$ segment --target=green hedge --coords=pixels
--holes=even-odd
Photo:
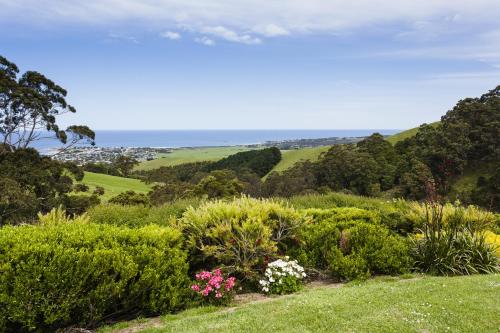
[[[408,271],[411,267],[411,260],[409,254],[408,241],[404,238],[394,234],[385,226],[377,223],[377,218],[371,218],[369,212],[353,208],[321,210],[313,210],[315,217],[311,223],[303,225],[299,234],[301,245],[290,249],[289,255],[298,259],[300,263],[307,267],[330,272],[332,277],[342,280],[350,280],[368,277],[373,274],[396,274]]]
[[[91,328],[104,319],[133,313],[146,315],[162,313],[179,309],[185,305],[188,295],[188,267],[181,234],[177,230],[156,226],[151,226],[135,229],[88,223],[74,222],[32,226],[4,227],[0,231],[0,331],[18,332],[23,331],[53,331],[57,328],[72,325]]]
[[[104,204],[93,207],[87,213],[92,223],[105,224],[135,228],[152,224],[156,224],[162,226],[170,226],[173,218],[180,217],[185,210],[189,207],[198,205],[199,201],[185,200],[180,200],[173,203],[156,207],[152,207],[140,205],[126,206],[115,204]]]

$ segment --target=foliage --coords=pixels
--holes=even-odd
[[[500,166],[495,171],[491,177],[479,177],[477,181],[477,185],[475,189],[472,190],[469,197],[469,201],[477,204],[488,209],[499,212],[500,210]]]
[[[190,183],[184,182],[177,182],[173,183],[169,183],[162,185],[157,185],[153,186],[152,190],[148,193],[149,201],[154,205],[160,205],[177,201],[177,200],[189,198],[195,196],[194,190],[195,186]]]
[[[264,293],[283,295],[299,291],[302,287],[302,281],[306,276],[306,274],[303,267],[298,264],[296,260],[290,261],[288,257],[284,259],[279,259],[268,264],[264,274],[264,278],[259,281],[259,283]]]
[[[253,150],[237,153],[207,165],[205,171],[221,170],[226,169],[237,171],[244,169],[248,169],[257,174],[258,176],[263,177],[272,170],[274,166],[280,162],[281,158],[281,153],[279,149],[274,147],[257,150]]]
[[[28,148],[32,142],[41,139],[46,132],[50,132],[63,144],[73,145],[80,141],[84,140],[94,145],[95,133],[86,126],[76,125],[69,126],[66,130],[61,130],[57,124],[57,117],[65,113],[75,113],[76,109],[65,101],[67,91],[40,73],[33,71],[28,71],[18,77],[19,70],[17,66],[2,56],[0,57],[0,144],[4,145],[8,150],[13,151],[17,149]],[[68,143],[68,134],[70,139]]]
[[[207,271],[203,271],[195,275],[197,282],[190,286],[191,288],[201,300],[204,304],[213,304],[220,305],[229,304],[234,297],[234,289],[236,281],[235,277],[225,277],[222,273],[221,269],[218,268],[211,272]]]
[[[287,243],[294,240],[299,227],[306,221],[305,217],[294,209],[274,201],[253,199],[246,197],[241,197],[230,202],[216,201],[203,203],[197,208],[189,208],[183,215],[179,222],[179,226],[186,236],[191,253],[190,255],[191,269],[196,270],[202,267],[212,267],[223,265],[230,273],[234,273],[243,280],[255,280],[258,271],[265,267],[266,259],[274,257],[286,247]]]
[[[94,194],[90,195],[72,195],[62,196],[60,199],[60,204],[64,207],[67,212],[73,216],[82,214],[92,207],[100,204],[100,199]]]
[[[201,197],[214,198],[224,198],[233,197],[239,195],[243,189],[243,185],[232,171],[228,170],[215,170],[205,177],[199,181],[199,182],[194,188],[193,193]]]
[[[40,155],[36,150],[30,148],[26,149],[18,149],[12,152],[4,149],[0,146],[0,185],[2,185],[0,193],[0,225],[8,223],[16,224],[24,220],[34,219],[39,211],[44,213],[61,204],[70,208],[83,207],[84,203],[72,206],[77,199],[69,194],[73,189],[73,180],[71,176],[76,177],[82,176],[72,165],[68,170],[65,164]],[[93,202],[86,202],[86,204],[93,204]]]
[[[123,192],[109,200],[109,203],[115,204],[126,205],[146,205],[146,206],[150,204],[148,196],[142,193],[137,193],[133,191],[129,191]]]
[[[89,191],[89,187],[86,184],[78,183],[73,186],[73,191],[78,192],[87,192]]]
[[[415,219],[409,213],[409,207],[408,202],[401,200],[386,200],[341,193],[332,192],[322,195],[311,195],[295,196],[286,200],[296,208],[319,208],[328,209],[332,207],[354,207],[370,211],[378,215],[382,224],[386,226],[392,231],[405,235],[413,232],[415,227]]]
[[[133,172],[137,177],[144,180],[145,182],[150,183],[156,182],[161,183],[175,183],[184,182],[197,183],[192,180],[201,173],[202,176],[207,174],[203,171],[211,162],[194,162],[192,163],[186,163],[178,165],[168,166],[163,166],[159,168],[150,170],[140,170]]]
[[[128,177],[132,170],[133,170],[135,166],[139,164],[139,161],[131,157],[124,155],[119,155],[112,163],[113,167],[117,169],[118,170],[120,175],[124,177]]]
[[[452,207],[447,207],[435,202],[425,204],[425,220],[421,230],[423,237],[413,239],[413,247],[412,252],[415,262],[415,267],[424,272],[439,275],[466,275],[480,273],[499,272],[498,261],[494,247],[486,242],[484,231],[490,223],[489,214],[478,211],[474,208]]]
[[[100,186],[96,186],[93,192],[93,194],[98,195],[96,196],[101,196],[105,194],[105,190],[104,187]]]
[[[336,221],[334,217],[328,217],[328,214],[316,214],[314,221],[303,226],[300,233],[301,245],[290,251],[299,261],[309,267],[321,270],[328,270],[335,278],[348,280],[365,278],[372,274],[397,274],[409,270],[411,264],[407,242],[400,236],[392,235],[386,227],[373,222],[369,223],[359,219],[340,219]]]
[[[52,225],[72,223],[89,223],[89,217],[85,214],[71,218],[62,207],[58,207],[53,209],[49,212],[47,214],[43,214],[39,213],[38,218],[39,224],[44,225]]]
[[[9,332],[36,331],[45,332],[72,325],[83,327],[93,327],[104,319],[132,313],[149,315],[173,311],[183,307],[189,295],[187,291],[189,281],[187,271],[186,253],[182,249],[182,238],[180,233],[173,229],[154,226],[132,229],[69,220],[59,211],[55,211],[47,216],[42,216],[43,225],[33,226],[4,227],[0,229],[0,306],[2,310],[0,316],[0,330]]]
[[[114,204],[101,204],[90,209],[87,213],[92,223],[113,225],[118,226],[126,226],[132,228],[137,228],[153,224],[164,226],[172,225],[173,218],[181,217],[188,207],[196,207],[200,201],[194,200],[180,200],[169,204],[155,207],[150,207],[138,205],[134,206],[126,206]]]
[[[296,163],[294,166],[280,173],[276,172],[272,172],[267,176],[263,186],[263,195],[269,197],[273,196],[282,197],[288,197],[299,194],[316,193],[318,189],[317,180],[317,166],[313,162],[307,161]]]
[[[83,165],[83,169],[88,172],[97,173],[115,176],[120,176],[120,173],[118,169],[111,163],[95,162],[96,163],[92,162],[91,163],[87,163]]]

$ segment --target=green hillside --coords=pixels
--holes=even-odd
[[[400,141],[401,141],[407,138],[415,136],[418,132],[418,127],[410,129],[398,133],[388,137],[386,140],[393,144],[393,145]],[[431,125],[436,127],[438,123],[439,125],[439,121],[438,121],[430,124]]]
[[[207,161],[215,161],[239,152],[251,150],[252,148],[241,146],[232,146],[228,147],[215,147],[193,148],[182,148],[173,150],[171,153],[159,154],[157,159],[154,160],[141,162],[139,166],[135,169],[140,170],[149,170],[158,168],[164,166],[169,166],[192,162]]]
[[[105,190],[105,194],[101,197],[106,200],[119,194],[120,193],[130,190],[141,193],[146,193],[150,191],[151,186],[144,183],[139,180],[135,179],[113,176],[108,175],[89,172],[85,172],[85,176],[82,182],[90,187],[90,193],[94,190],[96,186],[102,186]]]
[[[461,277],[417,277],[409,279],[403,279],[391,277],[381,277],[363,283],[343,285],[325,285],[314,288],[308,288],[302,292],[292,295],[274,298],[260,297],[253,301],[249,298],[229,308],[200,307],[172,315],[118,324],[114,327],[101,328],[98,332],[154,332],[158,333],[177,332],[253,332],[257,333],[268,332],[451,332],[497,332],[499,327],[498,310],[500,306],[500,275],[476,275]]]
[[[299,149],[293,150],[282,150],[282,160],[274,167],[272,171],[280,172],[285,170],[291,167],[296,163],[302,160],[309,160],[314,161],[318,159],[321,153],[327,151],[331,146],[320,146],[322,147],[306,148]]]

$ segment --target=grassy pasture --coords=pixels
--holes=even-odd
[[[130,190],[141,193],[146,193],[150,191],[151,186],[144,183],[139,180],[135,179],[120,177],[102,174],[89,172],[85,172],[85,176],[81,182],[89,186],[91,193],[95,188],[96,186],[100,186],[105,189],[105,193],[102,197],[105,201],[123,192]]]
[[[363,283],[353,283],[336,287],[328,285],[314,288],[307,288],[301,292],[289,296],[270,298],[239,305],[229,308],[202,307],[185,311],[179,314],[119,324],[113,327],[102,328],[100,332],[124,332],[135,328],[134,332],[162,333],[173,332],[250,332],[384,332],[497,332],[500,325],[500,275],[478,275],[458,277],[423,277],[419,276],[407,279],[392,277],[379,277]]]
[[[234,154],[252,149],[244,146],[231,146],[229,147],[211,147],[189,148],[182,148],[173,150],[171,153],[159,154],[157,159],[150,161],[144,161],[137,166],[136,170],[149,170],[165,166],[179,165],[185,163],[205,161],[215,161]]]
[[[418,132],[418,127],[410,129],[409,129],[395,134],[390,136],[385,140],[389,141],[393,145],[402,140],[415,136]],[[436,127],[439,123],[439,121],[435,122],[429,124]]]
[[[315,162],[319,157],[321,153],[327,151],[331,146],[319,146],[321,147],[307,148],[292,150],[282,150],[282,160],[274,167],[272,171],[280,172],[285,170],[291,167],[296,163],[300,161],[310,160]]]

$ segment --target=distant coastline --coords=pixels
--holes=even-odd
[[[214,147],[260,145],[269,142],[281,142],[293,140],[301,140],[327,138],[341,138],[364,137],[376,132],[386,135],[391,135],[401,131],[397,129],[360,129],[340,130],[336,129],[310,130],[293,129],[291,130],[96,130],[96,147],[108,148],[124,147],[133,148],[167,148],[171,149],[178,148]],[[54,149],[62,147],[56,141],[51,139],[36,142],[33,146],[43,153],[47,153]]]

